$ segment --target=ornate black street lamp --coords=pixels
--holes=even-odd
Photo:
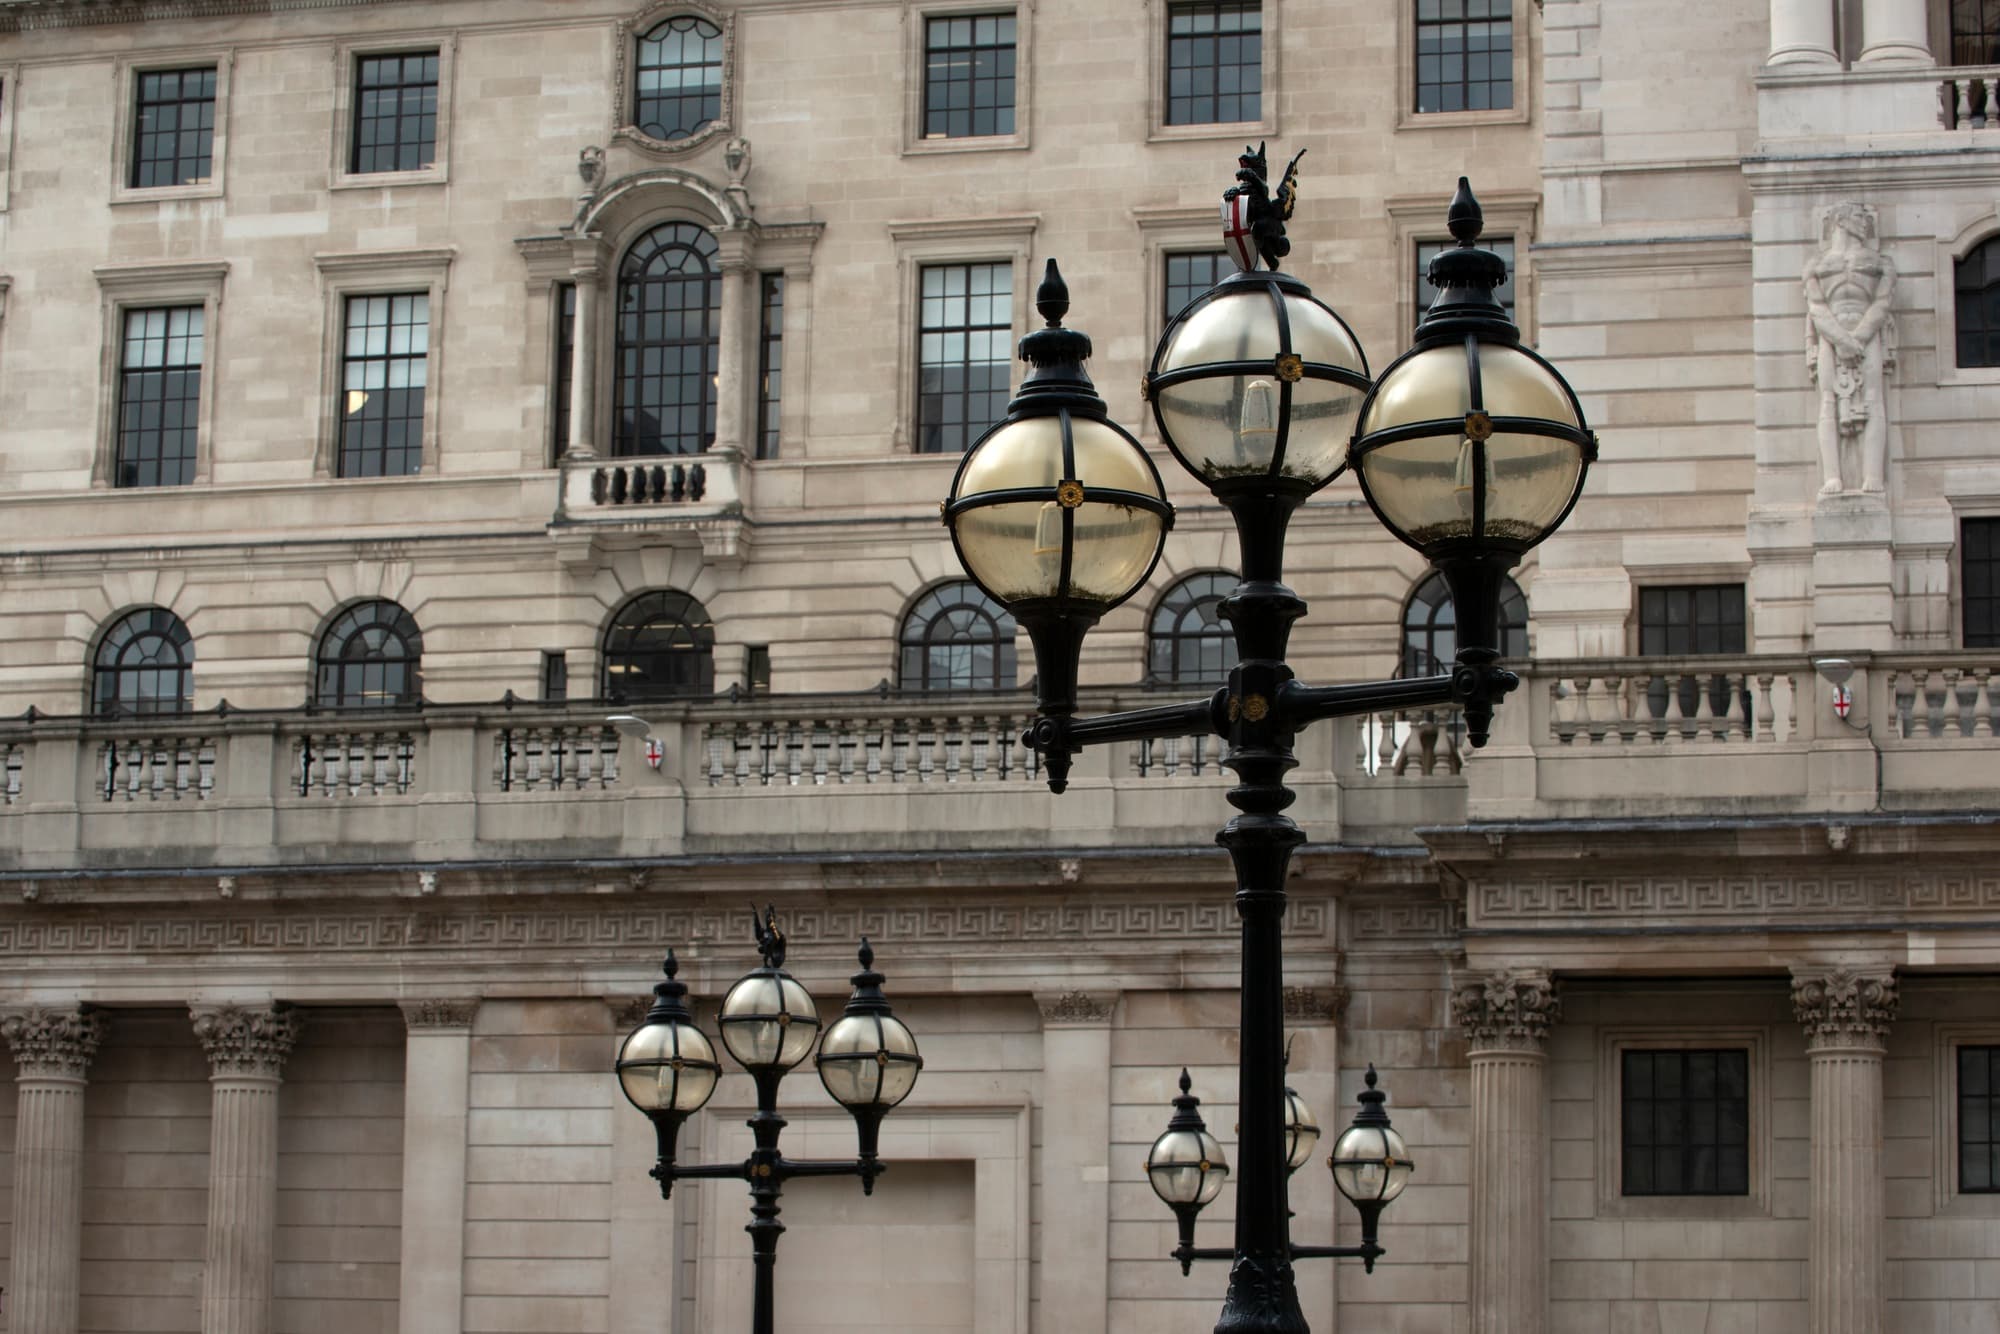
[[[958,470],[943,513],[966,571],[1027,628],[1036,652],[1040,716],[1023,740],[1042,755],[1052,791],[1065,790],[1072,755],[1087,745],[1213,733],[1227,741],[1225,763],[1240,779],[1226,796],[1238,812],[1216,836],[1234,861],[1242,939],[1236,1245],[1212,1254],[1192,1247],[1193,1215],[1219,1192],[1228,1169],[1184,1077],[1173,1120],[1148,1157],[1148,1178],[1181,1219],[1181,1262],[1223,1255],[1234,1262],[1218,1333],[1304,1334],[1291,1261],[1310,1256],[1379,1257],[1375,1222],[1412,1170],[1370,1072],[1360,1111],[1330,1159],[1336,1184],[1363,1215],[1364,1244],[1349,1249],[1291,1244],[1286,1179],[1306,1135],[1284,1081],[1281,936],[1288,862],[1305,835],[1286,814],[1295,735],[1313,722],[1392,709],[1461,706],[1473,746],[1485,744],[1493,703],[1519,683],[1498,661],[1498,598],[1505,571],[1568,516],[1596,448],[1574,394],[1549,364],[1520,346],[1518,330],[1492,293],[1506,275],[1504,261],[1477,246],[1481,211],[1462,177],[1447,220],[1458,244],[1433,260],[1429,277],[1439,291],[1411,349],[1374,382],[1352,331],[1296,278],[1277,272],[1292,195],[1290,175],[1272,198],[1259,154],[1247,154],[1223,206],[1228,238],[1242,268],[1195,299],[1163,333],[1144,383],[1163,441],[1235,518],[1243,578],[1221,607],[1240,654],[1227,685],[1206,699],[1092,718],[1076,718],[1076,666],[1085,630],[1146,583],[1173,520],[1152,462],[1130,435],[1112,425],[1083,368],[1090,341],[1061,325],[1069,299],[1053,261],[1036,299],[1048,326],[1024,338],[1019,353],[1034,367],[1004,419],[973,445]],[[1281,579],[1289,517],[1353,460],[1377,517],[1437,565],[1454,595],[1460,644],[1452,672],[1428,677],[1317,688],[1299,683],[1285,660],[1290,628],[1307,606]],[[1273,271],[1258,271],[1246,236]]]
[[[750,1184],[754,1275],[752,1334],[773,1334],[776,1245],[785,1228],[778,1220],[783,1183],[792,1177],[859,1176],[865,1195],[886,1167],[877,1156],[882,1117],[910,1094],[923,1063],[913,1035],[893,1014],[881,988],[885,977],[873,969],[873,950],[863,936],[851,999],[822,1037],[814,998],[783,968],[786,946],[771,909],[760,916],[751,912],[763,966],[740,978],[723,997],[718,1023],[723,1045],[755,1082],[758,1108],[748,1121],[755,1147],[744,1162],[680,1166],[675,1157],[679,1129],[712,1095],[721,1071],[713,1046],[692,1019],[675,955],[669,950],[651,1010],[621,1046],[616,1068],[622,1090],[655,1124],[659,1158],[651,1173],[668,1199],[677,1180],[740,1177]],[[818,1070],[827,1092],[850,1112],[857,1126],[858,1156],[853,1161],[804,1161],[785,1158],[777,1145],[786,1121],[775,1108],[779,1083],[819,1043]]]

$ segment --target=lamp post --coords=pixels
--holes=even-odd
[[[1149,1155],[1148,1178],[1181,1220],[1181,1262],[1224,1255],[1234,1263],[1217,1334],[1304,1334],[1291,1261],[1351,1255],[1373,1268],[1376,1220],[1412,1170],[1370,1069],[1359,1112],[1329,1160],[1337,1185],[1363,1215],[1364,1244],[1348,1248],[1292,1245],[1286,1181],[1303,1132],[1284,1084],[1281,938],[1287,866],[1305,835],[1286,814],[1295,735],[1313,722],[1389,709],[1459,705],[1473,746],[1485,744],[1494,702],[1519,683],[1498,661],[1498,599],[1504,572],[1569,514],[1596,449],[1576,397],[1552,366],[1519,345],[1519,332],[1492,294],[1507,272],[1499,257],[1478,247],[1481,211],[1463,177],[1447,218],[1458,244],[1433,260],[1429,276],[1438,293],[1411,348],[1374,381],[1353,332],[1298,279],[1277,271],[1293,194],[1290,173],[1272,195],[1259,153],[1245,155],[1222,210],[1237,271],[1188,304],[1161,337],[1144,384],[1162,440],[1231,513],[1240,539],[1241,581],[1219,610],[1230,623],[1240,657],[1225,686],[1204,699],[1090,718],[1076,718],[1076,667],[1084,632],[1146,583],[1174,517],[1151,459],[1130,435],[1112,423],[1084,368],[1089,338],[1062,326],[1069,296],[1053,260],[1036,298],[1047,326],[1023,338],[1019,353],[1033,368],[1004,418],[967,451],[943,510],[966,572],[1028,630],[1036,654],[1039,716],[1023,740],[1041,755],[1052,791],[1065,790],[1072,755],[1088,745],[1214,732],[1226,741],[1235,813],[1216,837],[1233,859],[1242,936],[1237,1193],[1234,1249],[1207,1253],[1192,1246],[1194,1215],[1220,1191],[1228,1168],[1200,1120],[1186,1075],[1170,1126]],[[1323,687],[1301,684],[1284,659],[1291,627],[1307,606],[1282,580],[1286,526],[1293,512],[1352,461],[1377,517],[1438,567],[1454,595],[1460,640],[1452,671],[1428,677]]]
[[[786,945],[771,908],[761,916],[751,912],[762,965],[737,981],[722,999],[718,1024],[723,1045],[755,1082],[758,1107],[746,1123],[755,1137],[751,1155],[740,1163],[685,1165],[676,1162],[676,1143],[683,1123],[709,1101],[722,1070],[713,1046],[694,1021],[673,952],[668,951],[652,1008],[621,1046],[615,1069],[625,1096],[654,1122],[659,1158],[651,1173],[668,1199],[677,1180],[741,1177],[750,1185],[753,1264],[753,1334],[773,1334],[776,1247],[783,1230],[778,1203],[784,1182],[794,1177],[859,1176],[865,1195],[886,1167],[877,1157],[881,1119],[911,1092],[923,1063],[911,1031],[894,1016],[881,988],[885,977],[873,969],[873,950],[864,936],[858,951],[861,969],[851,980],[854,990],[841,1017],[821,1035],[818,1010],[808,991],[784,969]],[[777,1141],[787,1122],[776,1109],[780,1080],[809,1054],[818,1040],[817,1070],[828,1093],[848,1110],[857,1124],[858,1154],[853,1161],[792,1160],[782,1155]]]

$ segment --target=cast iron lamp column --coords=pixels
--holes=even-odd
[[[1549,364],[1519,346],[1519,333],[1493,295],[1505,263],[1476,245],[1481,211],[1462,177],[1448,219],[1459,245],[1434,260],[1429,279],[1440,290],[1412,348],[1373,383],[1353,332],[1296,278],[1274,271],[1292,193],[1289,177],[1273,200],[1258,155],[1247,154],[1223,209],[1232,243],[1250,232],[1274,272],[1246,269],[1220,281],[1176,316],[1157,346],[1145,386],[1164,442],[1230,511],[1238,531],[1243,578],[1222,607],[1240,654],[1226,686],[1205,699],[1094,718],[1076,718],[1076,668],[1084,632],[1147,582],[1173,518],[1150,460],[1129,434],[1111,425],[1083,367],[1089,339],[1061,326],[1069,297],[1052,260],[1036,301],[1049,326],[1024,338],[1020,353],[1034,368],[1003,420],[972,446],[957,473],[943,514],[966,572],[1026,627],[1036,650],[1040,716],[1023,740],[1043,757],[1052,791],[1064,791],[1072,755],[1086,745],[1213,732],[1226,740],[1235,815],[1216,837],[1234,862],[1242,941],[1237,1202],[1232,1274],[1217,1334],[1304,1334],[1291,1260],[1349,1253],[1371,1263],[1381,1248],[1295,1248],[1289,1239],[1287,1111],[1283,1063],[1282,928],[1288,860],[1306,836],[1286,814],[1295,734],[1315,721],[1385,710],[1459,704],[1474,747],[1485,744],[1493,703],[1519,682],[1497,664],[1499,578],[1568,515],[1596,449],[1574,395]],[[1290,628],[1307,606],[1282,580],[1285,531],[1292,513],[1345,467],[1351,454],[1377,517],[1439,567],[1455,598],[1461,645],[1450,674],[1319,688],[1298,683],[1285,658]],[[1368,1231],[1409,1174],[1371,1075],[1361,1113],[1332,1159],[1337,1183],[1358,1204]],[[1149,1175],[1184,1219],[1221,1188],[1222,1161],[1184,1086],[1174,1120],[1149,1163]]]
[[[742,977],[723,997],[718,1021],[723,1044],[756,1083],[757,1109],[747,1122],[755,1137],[751,1156],[738,1164],[679,1165],[675,1160],[679,1129],[712,1095],[721,1071],[711,1043],[692,1019],[675,955],[669,950],[653,1007],[621,1046],[616,1071],[626,1097],[655,1123],[659,1158],[651,1173],[668,1199],[677,1180],[741,1177],[750,1185],[753,1262],[753,1334],[774,1334],[775,1268],[782,1184],[793,1177],[859,1176],[865,1195],[886,1167],[877,1156],[882,1117],[910,1094],[923,1063],[912,1033],[890,1010],[867,938],[862,937],[854,990],[842,1016],[821,1036],[817,1007],[807,990],[783,968],[786,946],[772,910],[752,917],[763,966]],[[824,1087],[855,1118],[859,1152],[853,1161],[793,1160],[782,1155],[777,1142],[787,1122],[776,1110],[779,1081],[811,1052],[817,1038],[820,1048],[817,1065]]]

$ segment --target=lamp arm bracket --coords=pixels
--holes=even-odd
[[[1351,1246],[1329,1246],[1293,1245],[1291,1249],[1292,1259],[1361,1259],[1370,1263],[1387,1252],[1384,1248],[1372,1242]]]
[[[1226,688],[1199,700],[1083,718],[1039,717],[1022,738],[1025,745],[1044,753],[1058,749],[1071,753],[1090,745],[1205,734],[1224,735],[1226,730],[1217,724],[1227,695]]]
[[[749,1179],[753,1176],[753,1160],[747,1159],[740,1162],[723,1164],[672,1165],[669,1170],[673,1179]]]
[[[870,1164],[861,1160],[796,1160],[780,1157],[775,1165],[775,1174],[783,1178],[802,1177],[827,1177],[865,1174],[882,1170],[885,1165],[878,1163]]]
[[[1303,685],[1295,680],[1287,681],[1278,688],[1277,711],[1283,725],[1295,732],[1315,721],[1395,710],[1451,704],[1459,699],[1457,673],[1433,676],[1322,687]]]

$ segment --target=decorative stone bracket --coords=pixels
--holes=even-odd
[[[1080,990],[1072,990],[1057,994],[1037,995],[1037,1001],[1044,1027],[1099,1026],[1110,1024],[1118,998],[1117,992],[1087,992]]]

